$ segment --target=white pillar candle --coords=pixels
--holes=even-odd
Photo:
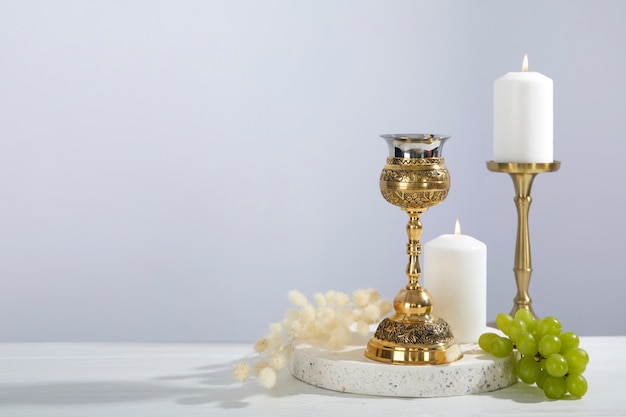
[[[486,245],[480,241],[470,236],[460,234],[460,227],[457,219],[455,234],[442,235],[426,243],[424,247],[424,273],[425,287],[432,294],[434,307],[433,314],[446,320],[450,325],[455,336],[460,343],[475,343],[485,330],[486,324],[486,264],[487,252]]]
[[[522,72],[509,72],[494,82],[494,119],[493,160],[497,162],[539,163],[553,162],[553,80],[537,72],[527,72],[528,65],[527,56],[525,56]]]

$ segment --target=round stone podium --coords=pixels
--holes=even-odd
[[[443,365],[394,365],[373,361],[364,356],[365,347],[370,337],[362,337],[353,332],[352,340],[344,349],[337,351],[328,350],[320,341],[294,340],[292,347],[289,368],[293,376],[311,385],[335,391],[359,394],[399,397],[439,397],[465,395],[494,391],[511,385],[517,381],[513,356],[497,358],[480,350],[477,344],[462,344],[463,359]]]

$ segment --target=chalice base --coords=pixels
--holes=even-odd
[[[433,345],[405,345],[383,340],[372,338],[368,343],[365,354],[366,357],[370,359],[391,364],[406,365],[426,365],[424,364],[436,365],[450,363],[462,358],[463,355],[460,347],[457,343],[451,342]]]
[[[454,338],[447,338],[443,339],[435,336],[430,344],[427,340],[432,339],[432,335],[436,335],[441,325],[448,326],[442,319],[431,316],[428,320],[423,320],[414,322],[401,320],[386,319],[381,322],[374,336],[369,340],[365,353],[366,357],[373,360],[390,364],[403,365],[438,365],[454,362],[462,358],[463,354],[459,345]],[[425,339],[424,342],[409,343],[416,336],[421,339]]]

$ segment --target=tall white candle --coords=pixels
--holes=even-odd
[[[442,235],[426,243],[424,247],[424,276],[425,286],[433,297],[434,314],[446,320],[450,325],[455,336],[460,343],[475,343],[485,330],[486,322],[486,264],[487,252],[486,245],[473,237],[460,234],[460,227],[457,220],[454,234]]]
[[[494,119],[493,160],[497,162],[553,162],[553,80],[537,72],[527,72],[528,65],[527,56],[525,56],[522,72],[509,72],[494,82]]]

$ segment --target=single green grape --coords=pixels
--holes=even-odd
[[[502,358],[507,356],[511,353],[513,348],[513,344],[511,340],[505,337],[497,337],[492,340],[489,347],[490,351],[494,356]]]
[[[535,383],[540,376],[542,372],[538,362],[537,363],[533,357],[524,356],[516,363],[518,377],[524,382],[528,384]]]
[[[561,346],[561,341],[558,336],[554,335],[545,335],[539,340],[538,345],[538,351],[542,356],[546,358],[552,354],[560,352]]]
[[[540,320],[535,319],[529,323],[527,323],[527,330],[532,333],[535,334],[536,332],[536,328],[539,321]]]
[[[533,316],[533,315],[529,310],[522,308],[515,313],[514,318],[515,319],[521,320],[525,323],[527,327],[533,322],[536,320]]]
[[[509,338],[516,343],[518,339],[522,334],[527,333],[526,323],[520,319],[514,319],[509,323],[508,332]]]
[[[569,368],[568,370],[568,374],[572,375],[575,374],[579,374],[577,375],[583,374],[586,369],[586,365],[582,367],[578,368],[574,368],[568,363]]]
[[[516,341],[516,345],[517,349],[522,355],[527,356],[534,357],[538,352],[538,343],[532,333],[526,332],[518,337]]]
[[[579,346],[580,340],[577,334],[573,332],[569,331],[568,332],[562,333],[559,337],[561,341],[561,346],[560,353],[562,354],[571,349]]]
[[[588,386],[587,381],[582,375],[578,374],[569,374],[566,379],[566,385],[567,389],[572,396],[581,398],[580,397],[584,396],[587,391]]]
[[[568,363],[569,367],[575,370],[584,369],[589,361],[589,357],[587,352],[581,348],[578,347],[567,350],[563,355]]]
[[[540,373],[538,377],[537,376],[536,384],[539,388],[543,388],[543,385],[545,381],[548,376],[547,372],[544,370],[540,370]]]
[[[541,338],[546,335],[556,335],[556,336],[560,335],[562,330],[562,326],[559,320],[554,317],[550,316],[546,316],[538,321],[537,326],[535,330],[537,337]]]
[[[499,329],[506,335],[508,335],[509,326],[513,319],[509,314],[505,313],[499,313],[496,317],[496,324]]]
[[[568,363],[564,356],[557,353],[553,353],[548,357],[546,359],[545,368],[547,372],[550,376],[559,377],[565,376],[568,371]]]
[[[501,337],[498,334],[489,332],[481,334],[478,340],[479,347],[484,351],[486,352],[490,352],[490,344],[493,339],[497,337]]]
[[[546,396],[551,399],[559,399],[563,397],[567,392],[567,387],[565,378],[563,377],[547,376],[543,384],[542,388]]]

